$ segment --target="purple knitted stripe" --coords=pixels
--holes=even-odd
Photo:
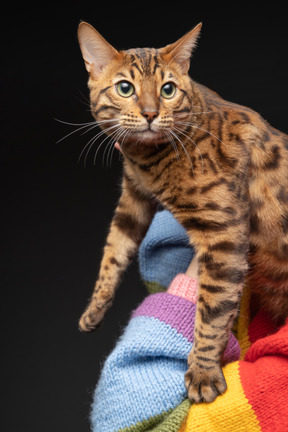
[[[194,336],[194,325],[196,308],[195,304],[185,299],[166,292],[154,294],[147,296],[140,306],[132,313],[132,318],[139,316],[153,317],[169,325],[186,338],[189,342],[193,342]],[[226,349],[224,353],[223,360],[223,364],[238,360],[240,356],[240,348],[237,339],[232,335],[231,335]]]
[[[147,316],[156,318],[174,328],[191,342],[193,341],[195,314],[196,305],[180,297],[163,292],[164,293],[159,293],[153,294],[145,298],[141,305],[133,312],[132,318],[139,316]]]

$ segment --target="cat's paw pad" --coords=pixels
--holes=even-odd
[[[210,365],[208,370],[203,368],[209,366],[203,366],[201,367],[194,363],[192,363],[189,368],[185,375],[185,384],[187,389],[189,401],[197,403],[204,402],[212,403],[215,400],[217,396],[225,392],[227,388],[227,385],[220,366],[211,367]]]
[[[86,310],[82,315],[79,321],[79,329],[84,332],[91,332],[96,330],[102,325],[106,311],[111,307],[113,298],[104,299],[106,300],[93,299],[92,301]]]

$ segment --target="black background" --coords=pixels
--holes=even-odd
[[[1,357],[3,364],[2,406],[5,431],[70,431],[85,432],[89,430],[88,419],[92,395],[101,366],[128,320],[131,311],[145,295],[145,289],[140,280],[136,261],[126,274],[104,326],[96,333],[84,335],[77,330],[77,322],[91,292],[97,273],[101,252],[119,190],[121,164],[115,151],[111,164],[102,163],[103,150],[93,165],[94,146],[84,167],[83,158],[78,162],[81,151],[95,131],[82,135],[82,130],[58,141],[77,128],[56,121],[79,123],[91,121],[88,104],[87,76],[76,38],[77,25],[81,19],[90,22],[118,49],[142,46],[160,47],[176,40],[199,22],[203,22],[202,35],[192,60],[190,73],[193,78],[220,93],[224,98],[252,107],[274,126],[288,133],[287,108],[288,73],[287,56],[288,34],[284,7],[250,9],[249,4],[231,3],[229,7],[211,7],[211,2],[177,4],[150,2],[114,6],[95,2],[77,2],[78,7],[59,3],[25,5],[25,9],[7,12],[2,24],[1,62],[2,84],[1,145],[2,203],[1,242],[3,254],[1,261],[1,306],[2,330]]]

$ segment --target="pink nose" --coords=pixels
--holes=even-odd
[[[159,114],[159,112],[157,111],[150,111],[146,110],[141,112],[141,113],[146,119],[149,124],[153,122],[153,121]]]

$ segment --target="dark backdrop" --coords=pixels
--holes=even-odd
[[[83,157],[78,164],[78,157],[93,133],[82,134],[81,130],[56,143],[77,128],[56,121],[79,123],[91,121],[88,104],[87,76],[77,42],[76,31],[80,19],[90,22],[118,49],[140,46],[161,46],[177,39],[199,22],[203,22],[202,35],[192,61],[191,74],[196,80],[212,88],[228,99],[254,108],[276,127],[287,132],[287,100],[288,78],[287,54],[288,36],[284,9],[253,9],[241,2],[227,8],[211,7],[205,2],[188,5],[157,2],[114,6],[88,2],[77,2],[78,6],[50,4],[25,4],[25,10],[10,10],[2,22],[1,67],[2,78],[1,159],[3,179],[1,196],[2,212],[1,306],[2,328],[1,358],[3,362],[4,388],[4,431],[55,431],[88,432],[91,399],[101,365],[127,322],[131,311],[145,295],[145,289],[140,280],[136,261],[127,273],[104,325],[96,334],[84,335],[77,330],[77,322],[91,292],[97,273],[102,248],[114,206],[118,196],[121,168],[118,155],[114,154],[111,164],[102,163],[102,152],[93,165],[93,149],[84,167]]]

